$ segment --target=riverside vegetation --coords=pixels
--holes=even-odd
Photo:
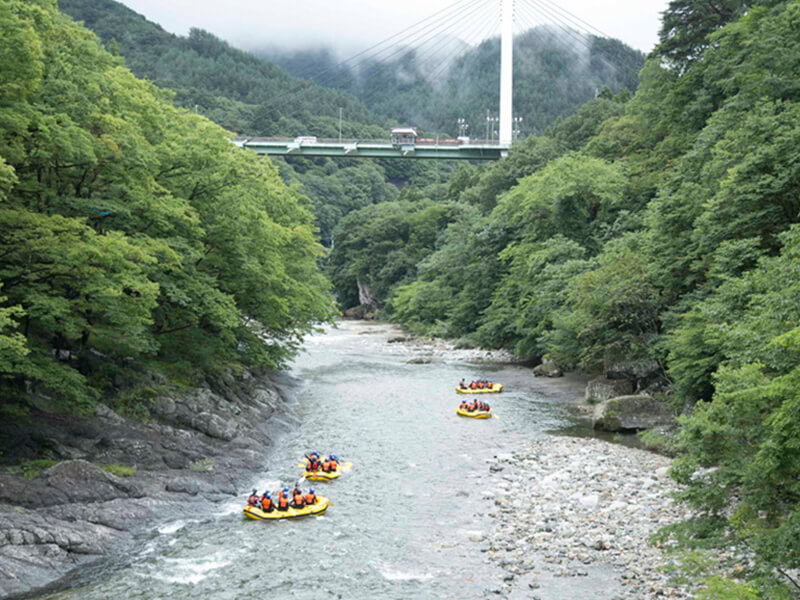
[[[348,114],[362,114],[359,103],[342,92],[308,91],[318,106],[269,106],[269,89],[258,100],[228,97],[221,80],[213,91],[199,87],[209,76],[182,82],[176,95],[136,78],[123,66],[124,30],[105,39],[111,52],[104,51],[94,35],[58,13],[54,0],[0,0],[0,281],[0,379],[3,420],[36,419],[43,412],[90,413],[101,400],[145,422],[162,383],[191,387],[202,378],[281,366],[313,326],[335,314],[327,282],[316,266],[324,251],[315,239],[315,226],[337,242],[325,265],[343,309],[367,299],[409,329],[535,357],[549,357],[561,366],[614,374],[634,381],[638,389],[664,395],[679,416],[672,473],[691,512],[687,519],[662,531],[662,542],[688,558],[734,546],[745,559],[723,577],[708,577],[700,594],[709,599],[793,598],[800,592],[800,451],[800,118],[800,2],[722,0],[710,8],[697,0],[673,0],[664,14],[660,44],[644,64],[635,94],[607,89],[542,134],[517,143],[507,159],[490,165],[441,170],[433,180],[431,166],[325,161],[270,162],[230,148],[227,131],[186,109],[205,93],[207,115],[232,128],[251,123],[264,127],[246,133],[299,134],[319,123],[321,135],[334,131],[334,116],[312,120],[347,101]],[[225,72],[231,62],[274,73],[276,90],[289,76],[195,31],[181,73],[199,72],[212,56]],[[352,120],[350,135],[384,130],[384,123],[363,111],[365,122]],[[387,181],[398,176],[410,183],[399,193]],[[159,61],[136,63],[132,51],[128,64],[157,69]]]

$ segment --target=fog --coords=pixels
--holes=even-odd
[[[274,47],[289,49],[329,46],[342,55],[360,51],[436,13],[456,4],[454,0],[239,0],[169,0],[122,0],[124,4],[172,32],[185,35],[192,26],[204,29],[243,49]],[[619,0],[612,4],[586,0],[561,0],[557,5],[579,18],[571,22],[597,35],[599,31],[648,53],[657,42],[661,13],[667,6],[668,0]],[[516,0],[526,3],[528,15],[540,20],[539,25],[551,20],[556,10],[550,0]],[[578,24],[582,22],[592,25],[594,29]]]

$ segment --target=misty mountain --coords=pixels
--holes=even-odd
[[[341,61],[332,48],[318,48],[285,52],[274,48],[258,50],[259,55],[282,66],[296,76],[345,91],[355,96],[373,113],[400,123],[419,126],[427,131],[455,135],[457,118],[467,119],[472,137],[493,137],[492,129],[487,129],[487,116],[496,117],[499,103],[500,38],[494,36],[474,48],[456,41],[441,48],[436,56],[410,48],[401,49],[388,58],[366,56],[352,61]],[[567,33],[555,27],[540,26],[514,37],[514,114],[522,118],[521,134],[541,133],[557,119],[571,114],[605,86],[615,93],[624,88],[635,93],[645,55],[619,41],[573,32]]]
[[[237,133],[251,135],[300,135],[312,132],[320,136],[331,137],[338,135],[338,116],[340,106],[347,117],[343,125],[343,133],[348,137],[382,137],[388,126],[372,116],[357,99],[343,91],[320,86],[290,74],[282,67],[235,48],[206,31],[192,28],[188,36],[173,35],[115,0],[59,0],[60,11],[83,23],[97,35],[112,52],[121,55],[132,72],[139,77],[148,78],[160,87],[168,88],[176,92],[174,103],[201,113],[226,128]]]

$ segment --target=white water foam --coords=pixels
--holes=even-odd
[[[386,565],[382,565],[377,567],[378,572],[388,581],[412,581],[425,582],[433,579],[434,575],[430,573],[421,573],[405,572]]]
[[[184,520],[178,520],[161,526],[157,529],[160,534],[165,535],[170,535],[178,531],[184,527],[188,523]]]
[[[211,572],[230,565],[232,561],[226,560],[221,560],[216,556],[209,560],[201,561],[197,561],[190,559],[165,559],[166,562],[172,563],[172,566],[167,570],[171,575],[166,575],[162,573],[155,575],[155,578],[168,583],[175,583],[187,585],[194,585],[207,578]]]

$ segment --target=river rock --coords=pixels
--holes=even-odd
[[[614,379],[596,378],[587,383],[585,394],[585,402],[590,403],[601,402],[616,397],[632,394],[634,390],[634,386],[632,381],[628,379]]]
[[[545,358],[540,365],[533,368],[533,375],[547,377],[559,377],[563,376],[563,371],[549,358]]]
[[[514,547],[535,562],[522,570],[545,574],[548,580],[554,577],[596,577],[596,567],[609,573],[606,589],[609,598],[653,600],[663,597],[686,599],[694,597],[692,589],[678,588],[661,569],[670,559],[647,541],[659,528],[687,517],[687,510],[672,500],[677,486],[670,480],[656,480],[653,474],[669,465],[670,458],[597,440],[552,437],[532,444],[516,453],[505,469],[513,478],[504,497],[510,502],[500,511],[488,514],[496,521],[489,536],[493,549]],[[488,551],[489,558],[507,573],[520,573],[520,564],[510,559],[514,554]],[[531,597],[522,580],[509,580],[512,597]],[[654,482],[645,493],[641,489],[643,482]],[[604,470],[606,478],[586,476]],[[591,571],[582,565],[591,565]]]
[[[593,417],[593,428],[609,431],[640,430],[670,423],[674,420],[665,402],[645,396],[630,395],[613,398],[596,405]]]
[[[192,423],[194,428],[214,438],[229,441],[236,437],[237,427],[235,423],[224,419],[218,415],[206,412],[196,415]]]
[[[431,364],[433,361],[431,357],[415,357],[406,361],[408,365],[409,364]]]

